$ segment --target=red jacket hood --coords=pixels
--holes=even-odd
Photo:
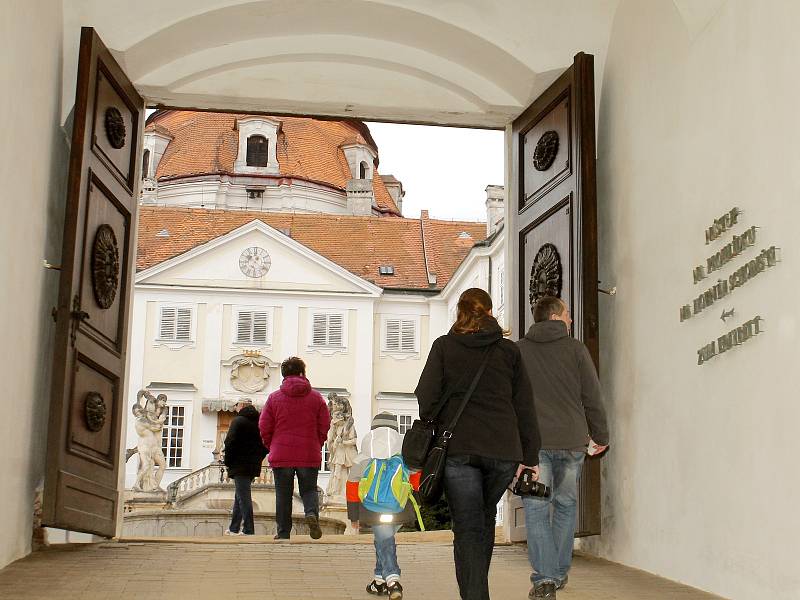
[[[300,376],[287,376],[281,384],[280,389],[285,395],[294,397],[305,396],[311,391],[311,385],[307,378]]]

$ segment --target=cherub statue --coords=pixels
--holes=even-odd
[[[331,422],[327,440],[329,456],[328,460],[331,476],[326,491],[327,496],[335,501],[344,501],[349,470],[353,466],[357,452],[356,444],[357,440],[351,405],[347,399],[332,393],[328,397],[328,406],[331,416]]]
[[[135,429],[139,437],[136,450],[139,457],[139,464],[136,480],[133,489],[139,491],[155,491],[160,489],[160,484],[166,470],[166,461],[162,451],[161,442],[161,433],[168,414],[166,394],[160,394],[156,397],[146,390],[140,390],[137,395],[137,400],[132,409],[133,414],[136,418]]]

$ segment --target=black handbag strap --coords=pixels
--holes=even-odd
[[[442,438],[448,440],[452,437],[452,433],[471,396],[473,393],[488,363],[491,352],[494,347],[494,343],[485,350],[482,362],[472,381],[468,390],[464,396],[458,410],[447,428],[442,434]]]

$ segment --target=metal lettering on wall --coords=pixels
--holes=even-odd
[[[725,277],[717,277],[716,281],[689,302],[680,307],[679,316],[681,323],[691,319],[754,279],[758,275],[780,263],[779,248],[773,245],[761,250],[755,257],[740,265]],[[742,254],[757,244],[758,227],[752,226],[739,235],[735,235],[718,251],[706,258],[705,263],[694,267],[692,271],[692,278],[694,285],[704,281],[710,274],[720,272]],[[697,351],[697,364],[701,365],[735,347],[742,345],[763,331],[763,317],[755,316],[741,325],[706,344]],[[705,244],[707,245],[721,238],[738,224],[743,213],[737,206],[715,220],[705,231]],[[735,314],[735,309],[723,309],[721,319],[724,323]]]

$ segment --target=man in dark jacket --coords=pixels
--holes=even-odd
[[[534,323],[524,338],[517,343],[533,388],[542,443],[539,455],[539,480],[552,489],[550,498],[524,497],[529,559],[534,570],[531,578],[534,585],[529,597],[555,599],[557,590],[565,586],[572,558],[572,552],[577,513],[577,490],[583,461],[588,449],[591,454],[603,453],[609,443],[608,431],[599,382],[595,367],[585,345],[569,335],[571,320],[568,308],[559,298],[543,296],[533,307]]]
[[[253,506],[251,496],[251,485],[253,479],[260,476],[261,466],[267,452],[262,443],[258,427],[259,413],[252,405],[244,405],[232,421],[225,439],[225,453],[224,462],[228,469],[228,477],[235,481],[235,496],[232,511],[232,518],[229,528],[225,533],[229,535],[254,535]]]

